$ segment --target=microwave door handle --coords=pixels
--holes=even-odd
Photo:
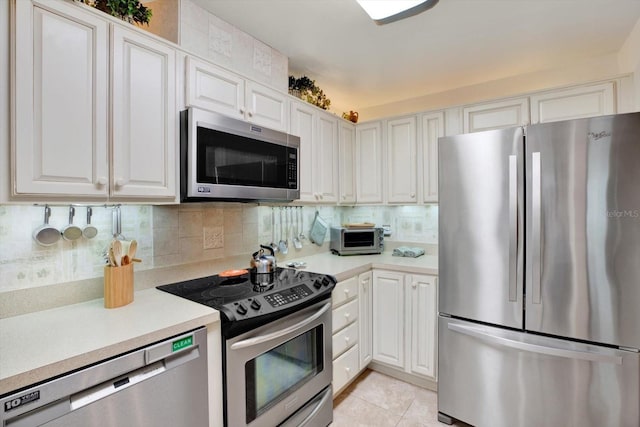
[[[219,184],[218,170],[218,166],[215,166],[214,169],[215,176],[215,180],[216,184]]]
[[[250,338],[238,342],[231,345],[231,350],[238,350],[244,348],[261,344],[284,336],[290,333],[302,328],[318,319],[328,311],[331,306],[331,303],[326,303],[314,314],[300,322],[276,332]]]

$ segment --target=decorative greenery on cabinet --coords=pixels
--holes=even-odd
[[[113,16],[117,17],[130,23],[144,24],[148,25],[152,16],[152,10],[145,6],[138,0],[79,0],[82,2],[98,9]]]

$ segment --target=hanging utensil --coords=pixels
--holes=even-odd
[[[312,224],[309,237],[311,241],[319,246],[321,246],[324,242],[327,230],[328,230],[328,226],[327,222],[323,220],[320,216],[318,211],[316,211],[313,223]]]
[[[303,213],[303,207],[301,206],[299,207],[298,208],[299,224],[300,228],[299,239],[302,241],[306,239],[306,237],[303,232],[304,228]]]
[[[54,227],[49,225],[49,218],[51,214],[51,210],[49,206],[45,204],[44,219],[44,224],[34,230],[33,234],[33,238],[39,245],[44,246],[50,246],[56,243],[60,239],[61,235],[60,231]]]
[[[297,249],[301,249],[302,247],[302,243],[300,239],[299,238],[299,223],[297,219],[297,207],[294,213],[295,220],[295,224],[293,240],[294,247]]]
[[[284,208],[280,207],[280,234],[279,249],[281,253],[286,255],[288,252],[288,243],[284,240],[283,231],[284,230],[283,225],[284,224],[283,219],[283,209]]]
[[[98,233],[98,231],[96,227],[92,225],[91,224],[92,213],[92,209],[91,207],[87,207],[87,220],[86,218],[87,223],[83,230],[82,229],[82,234],[85,238],[90,239],[94,238]]]
[[[279,249],[278,244],[274,241],[276,240],[275,219],[275,209],[273,206],[271,209],[271,214],[272,236],[270,245],[274,252],[275,253],[279,251]]]
[[[61,231],[62,236],[65,240],[70,241],[76,240],[82,236],[82,229],[79,227],[73,224],[73,220],[75,213],[75,209],[72,205],[69,208],[69,223]]]

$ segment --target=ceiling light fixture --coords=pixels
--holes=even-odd
[[[439,0],[356,0],[360,5],[376,24],[381,25],[386,24],[418,14],[431,8],[437,4]]]

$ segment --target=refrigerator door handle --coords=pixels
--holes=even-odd
[[[573,350],[566,349],[530,343],[494,335],[483,329],[475,327],[464,325],[449,323],[448,329],[491,343],[523,351],[552,356],[583,360],[592,362],[609,363],[618,365],[622,365],[622,357],[585,351]]]
[[[517,261],[518,239],[518,180],[517,155],[510,155],[509,158],[509,242],[509,301],[513,302],[517,301]]]
[[[532,304],[541,304],[541,273],[542,269],[541,260],[541,172],[541,163],[540,152],[532,152],[532,194],[531,198],[532,204],[532,226],[531,230],[532,236],[532,245],[531,243],[532,257],[531,279],[532,287]]]

